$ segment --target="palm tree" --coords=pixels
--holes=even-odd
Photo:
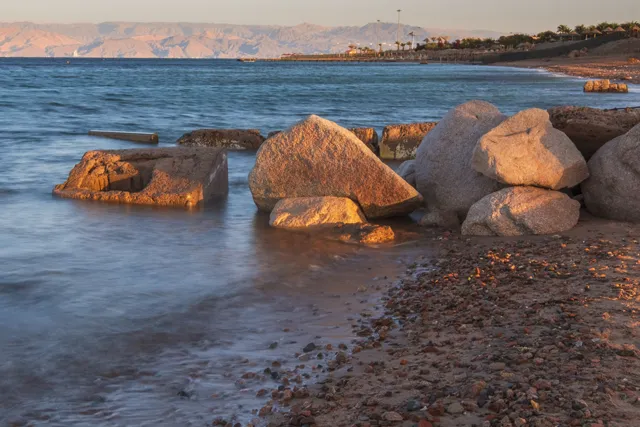
[[[382,43],[378,43],[379,50],[380,54],[382,51],[382,45],[383,47]]]
[[[400,41],[396,41],[395,44],[397,45],[397,49],[399,52],[400,48],[400,44],[401,45]]]
[[[559,25],[557,28],[557,32],[563,34],[569,34],[572,32],[571,28],[566,25]]]
[[[621,26],[628,31],[631,31],[633,27],[638,26],[640,27],[640,23],[639,23],[636,21],[633,21],[622,24]]]
[[[404,51],[406,46],[406,43],[402,43],[400,44],[402,47],[402,51]]]
[[[575,32],[581,35],[582,35],[587,31],[587,27],[586,26],[581,24],[582,25],[577,25],[574,29]]]

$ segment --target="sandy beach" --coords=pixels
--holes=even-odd
[[[423,252],[399,279],[379,294],[378,311],[366,311],[353,322],[354,332],[361,338],[347,345],[324,343],[313,349],[308,348],[299,356],[313,365],[320,381],[306,388],[291,387],[286,381],[279,389],[268,390],[271,399],[261,412],[269,426],[576,426],[636,426],[640,415],[640,374],[638,317],[640,280],[640,226],[597,219],[585,213],[577,228],[557,236],[521,238],[468,238],[449,231],[431,231],[422,236]]]

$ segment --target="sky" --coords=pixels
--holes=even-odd
[[[335,26],[342,25],[362,25],[379,19],[384,22],[394,22],[398,19],[396,9],[401,9],[401,23],[431,28],[458,29],[483,29],[507,32],[537,32],[548,29],[554,29],[560,24],[570,25],[589,24],[605,21],[619,21],[640,20],[640,0],[393,0],[162,0],[0,0],[0,22],[27,21],[39,23],[65,23],[119,21],[150,22],[201,22],[239,24],[294,25],[305,22],[321,25]]]

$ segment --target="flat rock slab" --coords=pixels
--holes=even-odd
[[[250,129],[246,130],[238,129],[199,129],[186,134],[177,140],[177,144],[185,146],[206,147],[224,148],[237,151],[248,150],[257,150],[265,140],[258,129]]]
[[[572,141],[587,161],[606,143],[626,133],[640,123],[640,108],[631,108],[615,110],[606,110],[584,107],[566,106],[549,109],[550,121],[555,128],[565,133]]]
[[[171,148],[94,151],[87,152],[79,163],[72,169],[66,182],[54,187],[53,194],[60,197],[84,200],[93,200],[105,202],[148,205],[190,207],[202,205],[214,197],[228,194],[228,172],[227,157],[224,149],[175,147]]]
[[[428,122],[424,123],[400,124],[386,126],[383,131],[382,141],[380,143],[380,157],[385,160],[407,160],[415,158],[417,150],[425,136],[437,125],[437,123]]]
[[[271,212],[280,199],[300,197],[319,197],[323,196],[346,197],[359,204],[368,219],[408,214],[422,205],[422,198],[419,193],[379,159],[371,150],[350,131],[332,122],[316,116],[310,116],[291,128],[267,140],[257,153],[256,164],[249,176],[249,185],[255,202],[260,210]]]
[[[490,178],[506,184],[544,187],[555,190],[573,187],[586,179],[589,175],[586,162],[572,141],[561,131],[553,128],[547,111],[535,108],[522,111],[506,120],[479,139],[473,154],[472,165],[475,170]]]
[[[88,135],[120,140],[124,140],[132,142],[136,142],[146,144],[159,144],[159,135],[156,133],[126,132],[116,131],[94,130],[89,130]]]
[[[633,222],[640,222],[640,123],[623,135],[605,144],[591,159],[588,164],[592,176],[581,185],[586,207],[593,214],[600,217],[617,220]]]
[[[310,197],[308,198],[293,198],[280,200],[276,205],[270,215],[270,224],[272,227],[288,229],[302,229],[318,227],[333,227],[344,224],[358,224],[365,223],[366,219],[359,206],[350,199],[346,198],[332,197]]]
[[[462,226],[462,235],[493,236],[510,236],[554,234],[570,230],[578,223],[580,212],[580,203],[560,192],[532,187],[509,187],[485,197],[472,206]]]

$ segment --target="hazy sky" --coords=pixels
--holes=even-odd
[[[425,27],[468,29],[489,29],[508,32],[515,31],[531,32],[554,28],[559,24],[575,25],[581,23],[589,24],[604,21],[617,21],[640,20],[640,0],[393,0],[153,0],[0,0],[0,22],[15,21],[56,22],[66,23],[81,22],[125,21],[206,22],[244,24],[274,24],[291,25],[306,22],[323,25],[360,25],[378,20],[394,22],[397,18],[396,9],[402,9],[402,22]]]

